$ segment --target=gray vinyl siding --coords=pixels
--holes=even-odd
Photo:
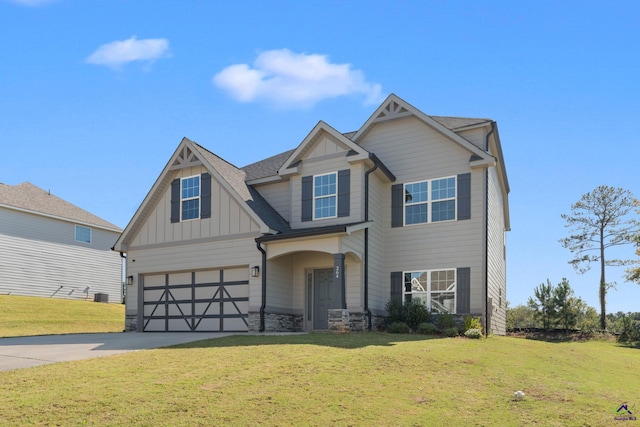
[[[369,291],[369,309],[376,315],[386,315],[384,308],[389,299],[389,277],[385,265],[385,248],[386,240],[384,222],[384,209],[387,204],[383,201],[389,197],[390,184],[383,184],[376,173],[369,175],[369,219],[372,223],[369,229],[369,269],[368,273]]]
[[[128,248],[142,246],[184,241],[195,239],[212,238],[259,232],[259,225],[250,217],[246,207],[242,207],[219,182],[212,177],[211,182],[211,218],[199,219],[171,223],[171,186],[167,185],[154,208],[147,217],[137,233],[131,240]],[[193,167],[180,170],[174,178],[182,178],[200,174],[205,171],[203,167]]]
[[[294,307],[293,301],[294,297],[293,265],[293,257],[288,257],[284,256],[268,262],[267,273],[268,277],[267,298],[267,307],[268,311],[283,312],[291,312]]]
[[[485,141],[486,129],[483,127],[477,128],[461,132],[458,132],[458,134],[469,141],[480,149],[485,150],[486,139]]]
[[[505,230],[502,194],[499,186],[496,168],[490,168],[488,189],[489,201],[488,248],[488,294],[492,301],[491,327],[494,333],[502,335],[506,334],[506,285]]]
[[[183,272],[216,269],[223,269],[233,267],[243,267],[248,269],[252,266],[261,265],[261,253],[257,250],[254,238],[243,238],[199,243],[177,244],[165,246],[140,248],[130,248],[127,255],[127,275],[134,275],[134,285],[127,287],[127,294],[126,307],[127,315],[137,314],[138,294],[138,282],[141,275]],[[261,306],[261,277],[249,277],[250,284],[249,307],[255,309]]]
[[[286,221],[290,221],[291,215],[291,194],[290,183],[288,180],[283,182],[271,183],[257,186],[253,186],[262,196]]]
[[[105,293],[109,295],[109,302],[121,303],[121,285],[122,263],[120,255],[110,250],[119,236],[118,232],[96,228],[85,224],[81,225],[91,228],[91,244],[75,242],[75,223],[9,209],[0,208],[0,288],[0,294],[6,294],[88,300],[93,301],[95,293]]]
[[[454,176],[464,173],[471,173],[471,219],[422,224],[391,228],[391,184],[385,184],[380,202],[382,207],[382,229],[384,253],[384,273],[381,278],[386,285],[386,293],[372,295],[371,304],[377,306],[390,297],[389,280],[392,271],[409,271],[469,267],[471,272],[470,283],[470,312],[480,314],[483,306],[482,292],[484,279],[482,272],[484,247],[483,238],[483,181],[484,169],[471,169],[469,165],[470,153],[420,121],[411,117],[376,124],[361,143],[364,148],[375,153],[381,160],[397,177],[396,183],[405,183]]]

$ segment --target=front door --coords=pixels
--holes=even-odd
[[[318,269],[314,271],[314,292],[313,329],[323,330],[328,329],[328,309],[332,307],[332,301],[334,297],[333,286],[333,269]]]

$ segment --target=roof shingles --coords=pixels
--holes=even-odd
[[[0,205],[21,209],[34,213],[48,215],[72,221],[101,227],[115,231],[122,231],[119,227],[52,194],[28,182],[13,186],[0,183]]]

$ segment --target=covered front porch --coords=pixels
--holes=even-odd
[[[263,255],[262,287],[260,296],[262,303],[259,311],[249,311],[249,330],[269,332],[284,331],[346,331],[367,329],[368,319],[364,301],[364,268],[363,255],[365,222],[357,225],[324,228],[285,236],[267,236],[257,241]]]

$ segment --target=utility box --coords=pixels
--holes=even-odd
[[[105,293],[97,293],[95,294],[94,295],[94,302],[99,302],[108,303],[109,295]]]

